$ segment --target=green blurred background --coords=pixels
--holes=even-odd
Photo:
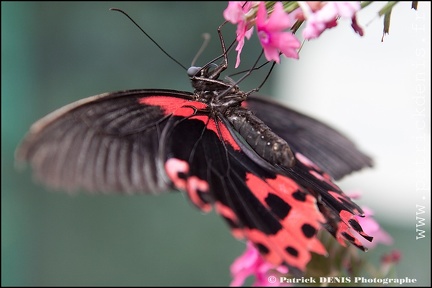
[[[232,238],[226,224],[214,213],[204,215],[194,208],[182,194],[175,193],[158,196],[109,196],[80,194],[73,196],[48,190],[32,181],[30,168],[19,172],[14,166],[14,150],[32,123],[53,110],[78,99],[104,92],[142,88],[191,89],[185,72],[161,52],[123,15],[108,10],[111,6],[123,9],[149,33],[163,47],[184,65],[188,66],[202,42],[201,33],[210,32],[213,39],[198,64],[202,64],[219,55],[220,49],[215,28],[223,21],[222,14],[227,2],[1,2],[2,34],[2,109],[2,152],[1,156],[2,198],[2,286],[191,286],[228,285],[230,281],[229,264],[243,252],[244,244]],[[430,228],[424,241],[415,241],[413,227],[399,226],[395,223],[383,222],[383,226],[396,240],[392,247],[379,247],[367,256],[377,262],[380,255],[394,248],[402,250],[403,260],[397,268],[398,276],[417,278],[420,285],[430,285]],[[258,74],[241,85],[246,90],[254,88],[264,76]],[[242,63],[252,63],[259,51],[242,55]],[[272,94],[272,77],[262,90],[263,94]],[[226,27],[227,41],[232,39],[234,27]]]

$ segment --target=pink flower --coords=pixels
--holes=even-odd
[[[363,211],[364,211],[365,217],[356,216],[356,218],[366,234],[373,236],[372,243],[360,237],[359,239],[365,247],[370,249],[375,247],[379,243],[390,245],[393,243],[393,239],[387,232],[382,229],[378,223],[372,216],[373,214],[371,210],[366,207],[362,207]]]
[[[365,35],[364,34],[364,32],[361,26],[359,25],[358,25],[357,21],[356,16],[353,16],[352,19],[352,23],[351,25],[355,32],[361,36]]]
[[[309,16],[305,27],[302,32],[303,37],[308,40],[316,38],[320,36],[324,30],[332,28],[336,26],[337,26],[337,19],[335,18],[328,22],[324,22],[320,20],[318,20],[319,16],[314,13]]]
[[[372,217],[373,213],[370,209],[366,207],[361,207],[364,212],[364,217],[356,216],[356,218],[365,233],[373,237],[372,243],[360,237],[357,237],[364,247],[371,249],[373,248],[379,243],[387,245],[392,245],[393,241],[392,237],[385,231],[381,228],[377,221]],[[361,196],[361,192],[357,191],[352,191],[346,194],[353,199],[359,199]],[[357,232],[353,231],[354,234],[357,234]]]
[[[381,275],[388,275],[388,274],[395,265],[399,263],[402,257],[402,255],[400,251],[398,250],[393,250],[388,254],[386,254],[382,255],[381,260],[381,265],[380,269]]]
[[[231,272],[233,279],[229,286],[241,286],[249,276],[253,275],[255,278],[254,286],[280,286],[279,282],[272,283],[268,281],[269,276],[275,276],[271,274],[271,270],[276,270],[275,272],[283,273],[284,274],[288,273],[288,268],[284,266],[276,266],[264,260],[264,259],[259,252],[249,240],[246,246],[246,250],[241,256],[237,258],[231,266]]]
[[[360,2],[356,1],[347,2],[343,1],[339,2],[329,1],[321,9],[314,11],[309,4],[299,2],[299,4],[303,10],[304,16],[307,20],[306,25],[302,33],[305,39],[311,39],[316,38],[321,35],[322,32],[337,25],[337,20],[339,17],[352,19],[352,26],[358,34],[362,35],[363,31],[356,21],[356,12],[361,9]],[[317,5],[312,5],[315,9],[320,7],[314,7]]]
[[[337,17],[348,18],[352,18],[355,14],[355,13],[361,9],[361,6],[359,1],[349,1],[347,2],[343,1],[339,2],[329,1],[323,8],[319,10],[320,18],[325,21],[330,21],[334,18]]]
[[[381,263],[387,265],[391,264],[395,264],[399,263],[402,257],[402,253],[398,250],[393,250],[388,254],[384,254],[381,258]]]
[[[239,67],[240,61],[240,55],[244,45],[244,38],[250,39],[253,32],[253,27],[248,28],[249,23],[247,21],[246,15],[251,8],[252,4],[249,2],[243,2],[229,1],[228,7],[224,10],[223,14],[225,19],[230,22],[237,25],[236,35],[237,35],[236,39],[238,43],[235,50],[238,52],[237,57],[235,68]]]
[[[279,51],[287,57],[298,59],[298,54],[297,50],[300,46],[300,43],[292,33],[288,32],[281,32],[284,30],[292,26],[289,15],[284,11],[282,3],[278,1],[274,6],[274,10],[267,20],[267,14],[264,2],[260,2],[258,9],[256,22],[258,34],[262,46],[263,46],[266,59],[270,61],[280,62]]]

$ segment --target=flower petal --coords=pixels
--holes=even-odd
[[[258,9],[256,19],[256,24],[259,32],[261,26],[264,26],[267,18],[267,14],[264,2],[262,1],[261,1],[258,7]]]
[[[366,207],[361,207],[365,215],[364,217],[356,217],[359,223],[363,229],[366,234],[374,236],[372,242],[369,242],[360,237],[359,239],[365,247],[370,248],[374,248],[377,244],[382,243],[382,244],[391,245],[393,241],[392,237],[385,231],[381,228],[379,224],[372,216],[372,211]]]
[[[223,15],[225,19],[226,20],[234,24],[236,24],[241,21],[243,20],[243,14],[244,16],[243,9],[241,3],[242,2],[233,1],[229,1],[228,6],[225,10],[224,9]]]
[[[280,63],[280,60],[279,53],[278,49],[272,46],[266,46],[268,47],[264,47],[264,52],[265,56],[268,61],[275,61],[276,63]]]
[[[268,20],[266,24],[266,29],[269,31],[281,31],[291,27],[291,20],[288,14],[284,11],[283,6],[281,2],[277,2],[274,6],[274,10],[270,15]],[[257,24],[258,26],[258,21]]]
[[[248,241],[246,246],[246,250],[241,256],[237,258],[231,266],[231,273],[233,277],[230,286],[239,286],[243,285],[244,281],[250,276],[255,276],[255,281],[252,286],[279,286],[279,283],[271,283],[267,280],[270,275],[269,272],[284,273],[288,273],[288,268],[284,266],[276,266],[266,261],[252,243],[253,242]]]
[[[276,35],[273,35],[272,40],[274,42],[274,46],[278,47],[278,48],[286,57],[298,59],[298,51],[296,51],[300,48],[301,44],[298,40],[292,33],[288,32],[284,32]]]
[[[351,18],[356,15],[354,14],[361,9],[361,6],[359,1],[346,1],[348,2],[343,1],[339,2],[335,2],[337,7],[338,15],[344,18]]]

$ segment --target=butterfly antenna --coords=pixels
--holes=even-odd
[[[205,39],[204,40],[200,48],[195,56],[192,61],[191,66],[194,66],[196,62],[200,55],[201,55],[208,45],[208,44],[210,41],[211,37],[209,33],[205,33],[201,36]]]
[[[160,50],[172,60],[180,66],[185,70],[187,70],[187,68],[178,61],[162,48],[156,41],[139,26],[127,13],[120,9],[116,8],[111,8],[108,10],[119,12],[123,14],[136,26],[155,44]]]

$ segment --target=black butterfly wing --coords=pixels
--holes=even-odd
[[[165,90],[130,90],[114,93],[107,93],[83,99],[63,107],[46,116],[33,125],[16,152],[16,158],[19,162],[24,161],[30,163],[37,179],[54,188],[73,191],[79,189],[90,191],[108,192],[112,191],[128,193],[158,193],[166,190],[171,187],[171,183],[167,181],[163,169],[163,162],[159,156],[160,136],[166,122],[167,114],[157,106],[140,102],[140,99],[157,96],[166,96],[183,101],[190,99],[190,93]]]
[[[325,248],[315,236],[324,223],[327,229],[343,244],[345,239],[362,249],[362,244],[352,234],[350,229],[356,230],[363,236],[367,238],[354,216],[361,214],[361,209],[356,205],[335,185],[324,175],[303,163],[302,159],[297,159],[295,166],[280,174],[259,163],[263,161],[252,149],[247,154],[245,149],[251,149],[239,143],[245,143],[222,115],[214,114],[202,109],[199,102],[190,102],[196,112],[186,117],[170,117],[165,130],[169,135],[165,143],[167,158],[165,164],[166,173],[177,188],[185,191],[193,204],[206,213],[213,207],[230,225],[233,235],[238,238],[245,238],[252,242],[267,260],[276,265],[285,264],[294,270],[304,270],[311,257],[311,252],[326,254]]]
[[[263,160],[254,151],[247,147],[222,114],[209,108],[206,104],[194,100],[191,94],[167,90],[134,90],[95,96],[75,102],[56,111],[35,123],[17,151],[17,159],[30,162],[37,177],[50,186],[73,190],[80,188],[91,191],[104,191],[156,193],[175,187],[186,192],[191,202],[203,211],[208,211],[214,206],[217,211],[230,225],[234,236],[251,240],[266,259],[275,264],[285,264],[303,271],[313,252],[325,254],[325,249],[315,236],[322,223],[341,242],[345,239],[362,249],[361,243],[349,232],[353,229],[368,239],[353,216],[361,214],[361,210],[324,174],[308,165],[302,158],[297,158],[295,166],[280,174],[266,165],[260,165]]]
[[[262,97],[250,96],[243,104],[249,109],[278,135],[286,141],[294,152],[297,152],[305,156],[330,175],[337,180],[350,173],[372,165],[372,161],[370,157],[359,151],[353,142],[339,132],[325,124],[310,117]]]
[[[291,195],[296,192],[290,185],[292,181],[276,179],[276,175],[265,170],[248,157],[236,143],[225,124],[209,115],[196,115],[196,116],[185,118],[171,118],[172,124],[169,130],[171,135],[167,141],[167,152],[166,171],[173,183],[179,188],[185,191],[193,204],[203,211],[208,212],[213,207],[229,224],[235,237],[249,239],[264,253],[270,262],[280,264],[285,263],[302,270],[310,259],[310,250],[324,254],[325,250],[314,237],[306,238],[301,230],[301,221],[289,221],[285,207],[291,204],[294,211],[291,216],[307,219],[313,229],[312,235],[319,229],[319,220],[323,220],[315,204],[314,198],[310,195],[305,196],[306,201],[299,203]],[[290,255],[284,249],[289,246],[298,255]],[[289,194],[282,199],[277,196],[284,193]],[[282,207],[280,201],[290,203]],[[286,218],[285,226],[280,222]]]

